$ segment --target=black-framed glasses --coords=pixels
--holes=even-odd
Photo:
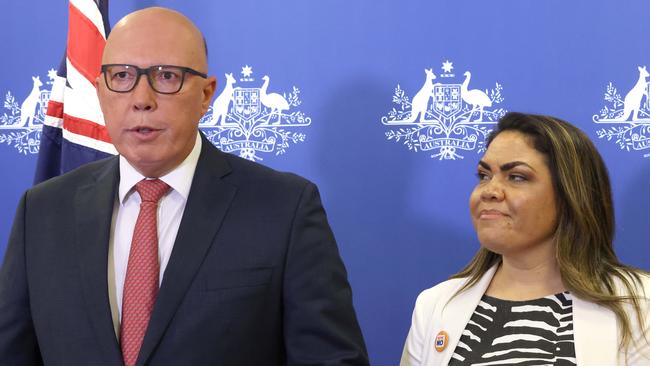
[[[101,71],[104,75],[105,82],[109,90],[119,93],[126,93],[131,91],[137,86],[141,75],[146,75],[149,84],[155,92],[162,94],[175,94],[181,90],[185,79],[185,75],[189,73],[206,79],[208,75],[187,67],[171,65],[154,65],[147,68],[140,68],[134,65],[122,64],[106,64],[101,66]]]

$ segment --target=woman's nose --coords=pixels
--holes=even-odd
[[[501,200],[505,197],[502,184],[494,177],[484,184],[481,191],[481,199],[488,201],[496,201]]]

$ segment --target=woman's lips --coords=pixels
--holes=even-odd
[[[507,216],[507,215],[500,211],[492,209],[487,209],[489,210],[481,210],[479,213],[479,218],[482,219],[488,220],[493,219],[498,219]]]

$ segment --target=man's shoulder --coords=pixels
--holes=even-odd
[[[81,186],[90,184],[97,179],[101,179],[102,173],[112,172],[117,173],[118,161],[117,155],[83,165],[62,175],[51,178],[34,186],[28,190],[30,194],[35,195],[46,194],[44,195],[61,194],[67,191],[72,191]],[[115,170],[110,170],[113,164]]]
[[[223,153],[232,170],[226,179],[234,184],[241,186],[252,185],[259,187],[266,187],[287,188],[292,187],[297,189],[304,188],[305,186],[313,183],[307,179],[294,173],[279,171],[264,165],[227,153]]]

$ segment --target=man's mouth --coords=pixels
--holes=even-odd
[[[133,132],[141,133],[145,134],[150,133],[155,131],[159,131],[161,129],[156,129],[151,127],[145,126],[136,126],[138,127],[131,128],[130,131]]]
[[[162,129],[159,129],[148,126],[137,126],[126,130],[133,135],[141,141],[144,142],[150,141],[155,138],[161,133]]]

